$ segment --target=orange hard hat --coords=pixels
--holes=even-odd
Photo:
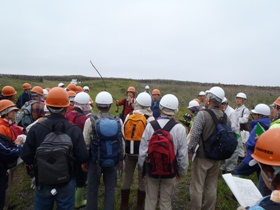
[[[0,112],[1,112],[8,108],[12,107],[16,107],[16,106],[12,101],[5,99],[4,99],[0,101]]]
[[[160,95],[160,90],[159,89],[155,89],[152,91],[152,95]]]
[[[34,86],[31,90],[31,92],[38,94],[42,96],[44,95],[42,87],[38,86]]]
[[[71,84],[68,85],[66,89],[69,91],[73,91],[76,92],[77,90],[77,89],[76,85],[71,83]]]
[[[68,91],[67,93],[68,97],[75,97],[76,96],[76,92],[72,91]]]
[[[17,92],[15,90],[12,86],[4,86],[2,89],[2,95],[5,96],[11,96],[16,95]]]
[[[69,99],[66,90],[60,87],[55,87],[50,90],[46,99],[45,103],[47,106],[56,107],[68,107],[69,105]]]
[[[28,83],[24,83],[22,86],[24,90],[29,89],[31,89],[32,88],[30,84]]]
[[[133,86],[129,86],[131,87],[128,87],[127,92],[131,92],[135,93],[136,91],[136,90]]]
[[[47,87],[48,88],[44,88],[49,92],[51,88]]]
[[[83,88],[80,86],[76,86],[76,91],[77,93],[82,92],[83,92]]]
[[[278,146],[275,146],[280,144],[280,128],[274,128],[266,131],[262,134],[261,134],[256,143],[255,147],[254,152],[251,156],[257,161],[263,164],[269,165],[272,166],[280,166],[280,151]]]
[[[274,102],[275,105],[280,106],[280,97],[278,97]]]

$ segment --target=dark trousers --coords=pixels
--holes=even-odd
[[[8,187],[8,175],[7,171],[1,168],[0,169],[0,210],[3,210],[5,203],[6,195],[6,191]]]

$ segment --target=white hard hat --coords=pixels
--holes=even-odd
[[[236,98],[240,98],[247,99],[247,97],[245,93],[241,92],[237,94],[236,97]]]
[[[78,93],[77,93],[74,99],[74,102],[81,104],[89,104],[90,100],[90,98],[89,94],[88,94],[84,92],[80,92]]]
[[[113,99],[111,94],[110,93],[105,91],[103,91],[99,92],[96,96],[95,101],[98,105],[109,105],[113,103]]]
[[[198,107],[199,105],[199,103],[197,101],[193,100],[192,99],[189,103],[189,106],[186,108]]]
[[[147,85],[146,84],[145,89],[150,89],[149,85]]]
[[[64,87],[64,83],[60,83],[59,82],[58,87]]]
[[[203,91],[201,91],[200,93],[199,91],[199,96],[205,96],[207,94]]]
[[[227,103],[227,98],[225,96],[224,99],[223,98],[222,103]]]
[[[150,95],[149,94],[145,92],[141,92],[140,95],[139,93],[136,99],[136,102],[140,105],[146,107],[150,107],[151,105],[152,100]]]
[[[87,90],[89,91],[90,90],[88,86],[84,86],[83,89],[84,91]]]
[[[176,96],[172,94],[167,94],[165,95],[164,95],[160,101],[160,108],[162,112],[168,115],[174,115],[178,110],[179,102]]]
[[[260,114],[265,116],[269,116],[270,114],[270,109],[268,105],[264,104],[260,104],[256,105],[254,109],[250,111],[255,114]]]
[[[43,89],[43,95],[46,96],[48,95],[48,90],[47,89]]]
[[[221,102],[223,100],[225,96],[225,92],[224,91],[221,87],[215,86],[216,87],[212,87],[209,91],[209,93],[213,94],[215,96],[219,99],[220,99]]]

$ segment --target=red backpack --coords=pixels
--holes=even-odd
[[[157,120],[152,121],[151,124],[154,130],[154,132],[150,139],[148,146],[148,154],[147,165],[146,171],[149,176],[155,178],[171,178],[175,177],[178,171],[177,162],[172,136],[170,134],[170,130],[178,123],[172,118],[162,129]]]

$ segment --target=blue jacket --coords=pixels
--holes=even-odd
[[[13,143],[12,144],[12,140],[10,140],[11,142],[9,143],[5,142],[7,141],[2,140],[2,137],[0,137],[0,168],[4,170],[8,169],[6,167],[7,162],[8,163],[11,163],[17,160],[20,154],[21,148],[21,146]]]
[[[245,157],[244,160],[245,163],[249,164],[249,163],[253,158],[250,156],[253,154],[256,143],[255,137],[256,133],[256,128],[257,122],[258,122],[262,123],[268,127],[270,126],[270,119],[268,117],[264,117],[254,121],[250,122],[250,126],[253,128],[250,133],[249,137],[246,143],[245,142],[246,150],[247,152]]]
[[[159,116],[160,118],[160,110],[159,106],[160,102],[160,98],[158,101],[152,101],[151,108],[151,109],[153,112],[153,117],[157,119]]]

